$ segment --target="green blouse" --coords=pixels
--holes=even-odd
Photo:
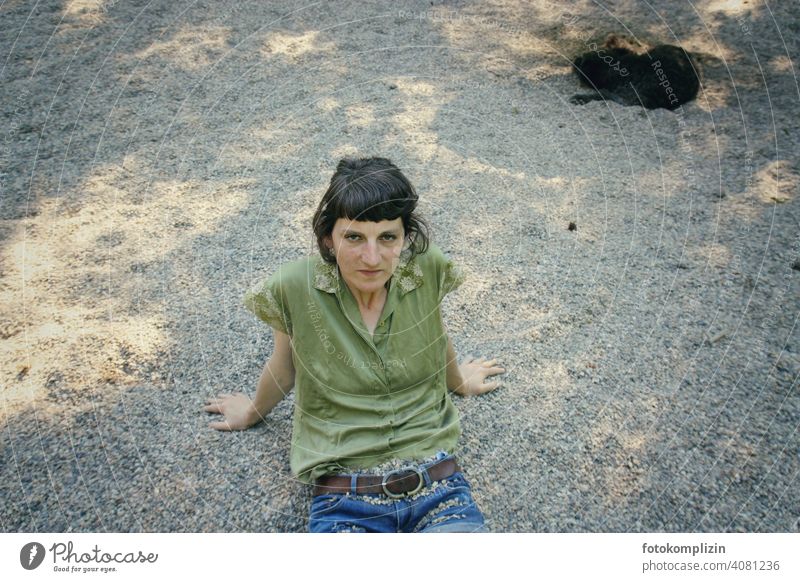
[[[245,307],[274,328],[291,336],[295,372],[295,400],[290,457],[291,470],[301,482],[312,483],[322,474],[371,468],[391,459],[417,460],[429,457],[441,450],[453,452],[460,434],[459,417],[446,386],[446,360],[447,338],[440,315],[441,298],[464,282],[463,272],[432,243],[426,252],[411,259],[409,251],[402,252],[399,265],[390,280],[387,298],[373,336],[367,332],[355,299],[334,265],[315,256],[284,264],[271,277],[248,290],[244,298]]]

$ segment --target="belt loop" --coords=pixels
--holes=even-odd
[[[357,494],[357,485],[358,473],[352,473],[351,476],[351,480],[350,487],[351,491],[354,495]]]
[[[426,466],[422,467],[422,471],[421,472],[423,476],[424,480],[424,485],[426,488],[431,486],[432,481],[428,471],[428,467]]]
[[[428,469],[432,466],[436,465],[443,459],[448,456],[446,452],[440,450],[431,462],[425,464],[420,466],[421,472],[423,476],[424,480],[424,487],[431,487],[432,481]]]

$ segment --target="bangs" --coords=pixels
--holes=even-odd
[[[357,179],[352,181],[329,202],[331,209],[331,214],[337,218],[344,218],[355,221],[363,221],[378,222],[384,220],[392,220],[405,216],[415,209],[416,203],[416,198],[411,192],[407,192],[405,185],[395,180],[389,175],[383,172],[375,172],[368,175],[369,179]]]

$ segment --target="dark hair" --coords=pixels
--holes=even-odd
[[[324,239],[330,235],[338,218],[346,218],[350,220],[376,222],[401,218],[407,239],[411,240],[412,257],[427,250],[429,242],[429,228],[426,222],[414,213],[419,198],[411,183],[389,159],[377,157],[355,159],[345,158],[340,161],[327,189],[313,217],[313,228],[322,259],[335,264],[335,258],[331,256]]]

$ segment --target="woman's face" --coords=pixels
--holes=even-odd
[[[399,263],[399,257],[404,245],[404,229],[400,217],[393,220],[384,220],[379,222],[361,221],[354,221],[344,218],[337,219],[332,231],[332,244],[336,254],[336,260],[342,276],[350,288],[354,288],[364,293],[370,293],[378,291],[388,282]]]

